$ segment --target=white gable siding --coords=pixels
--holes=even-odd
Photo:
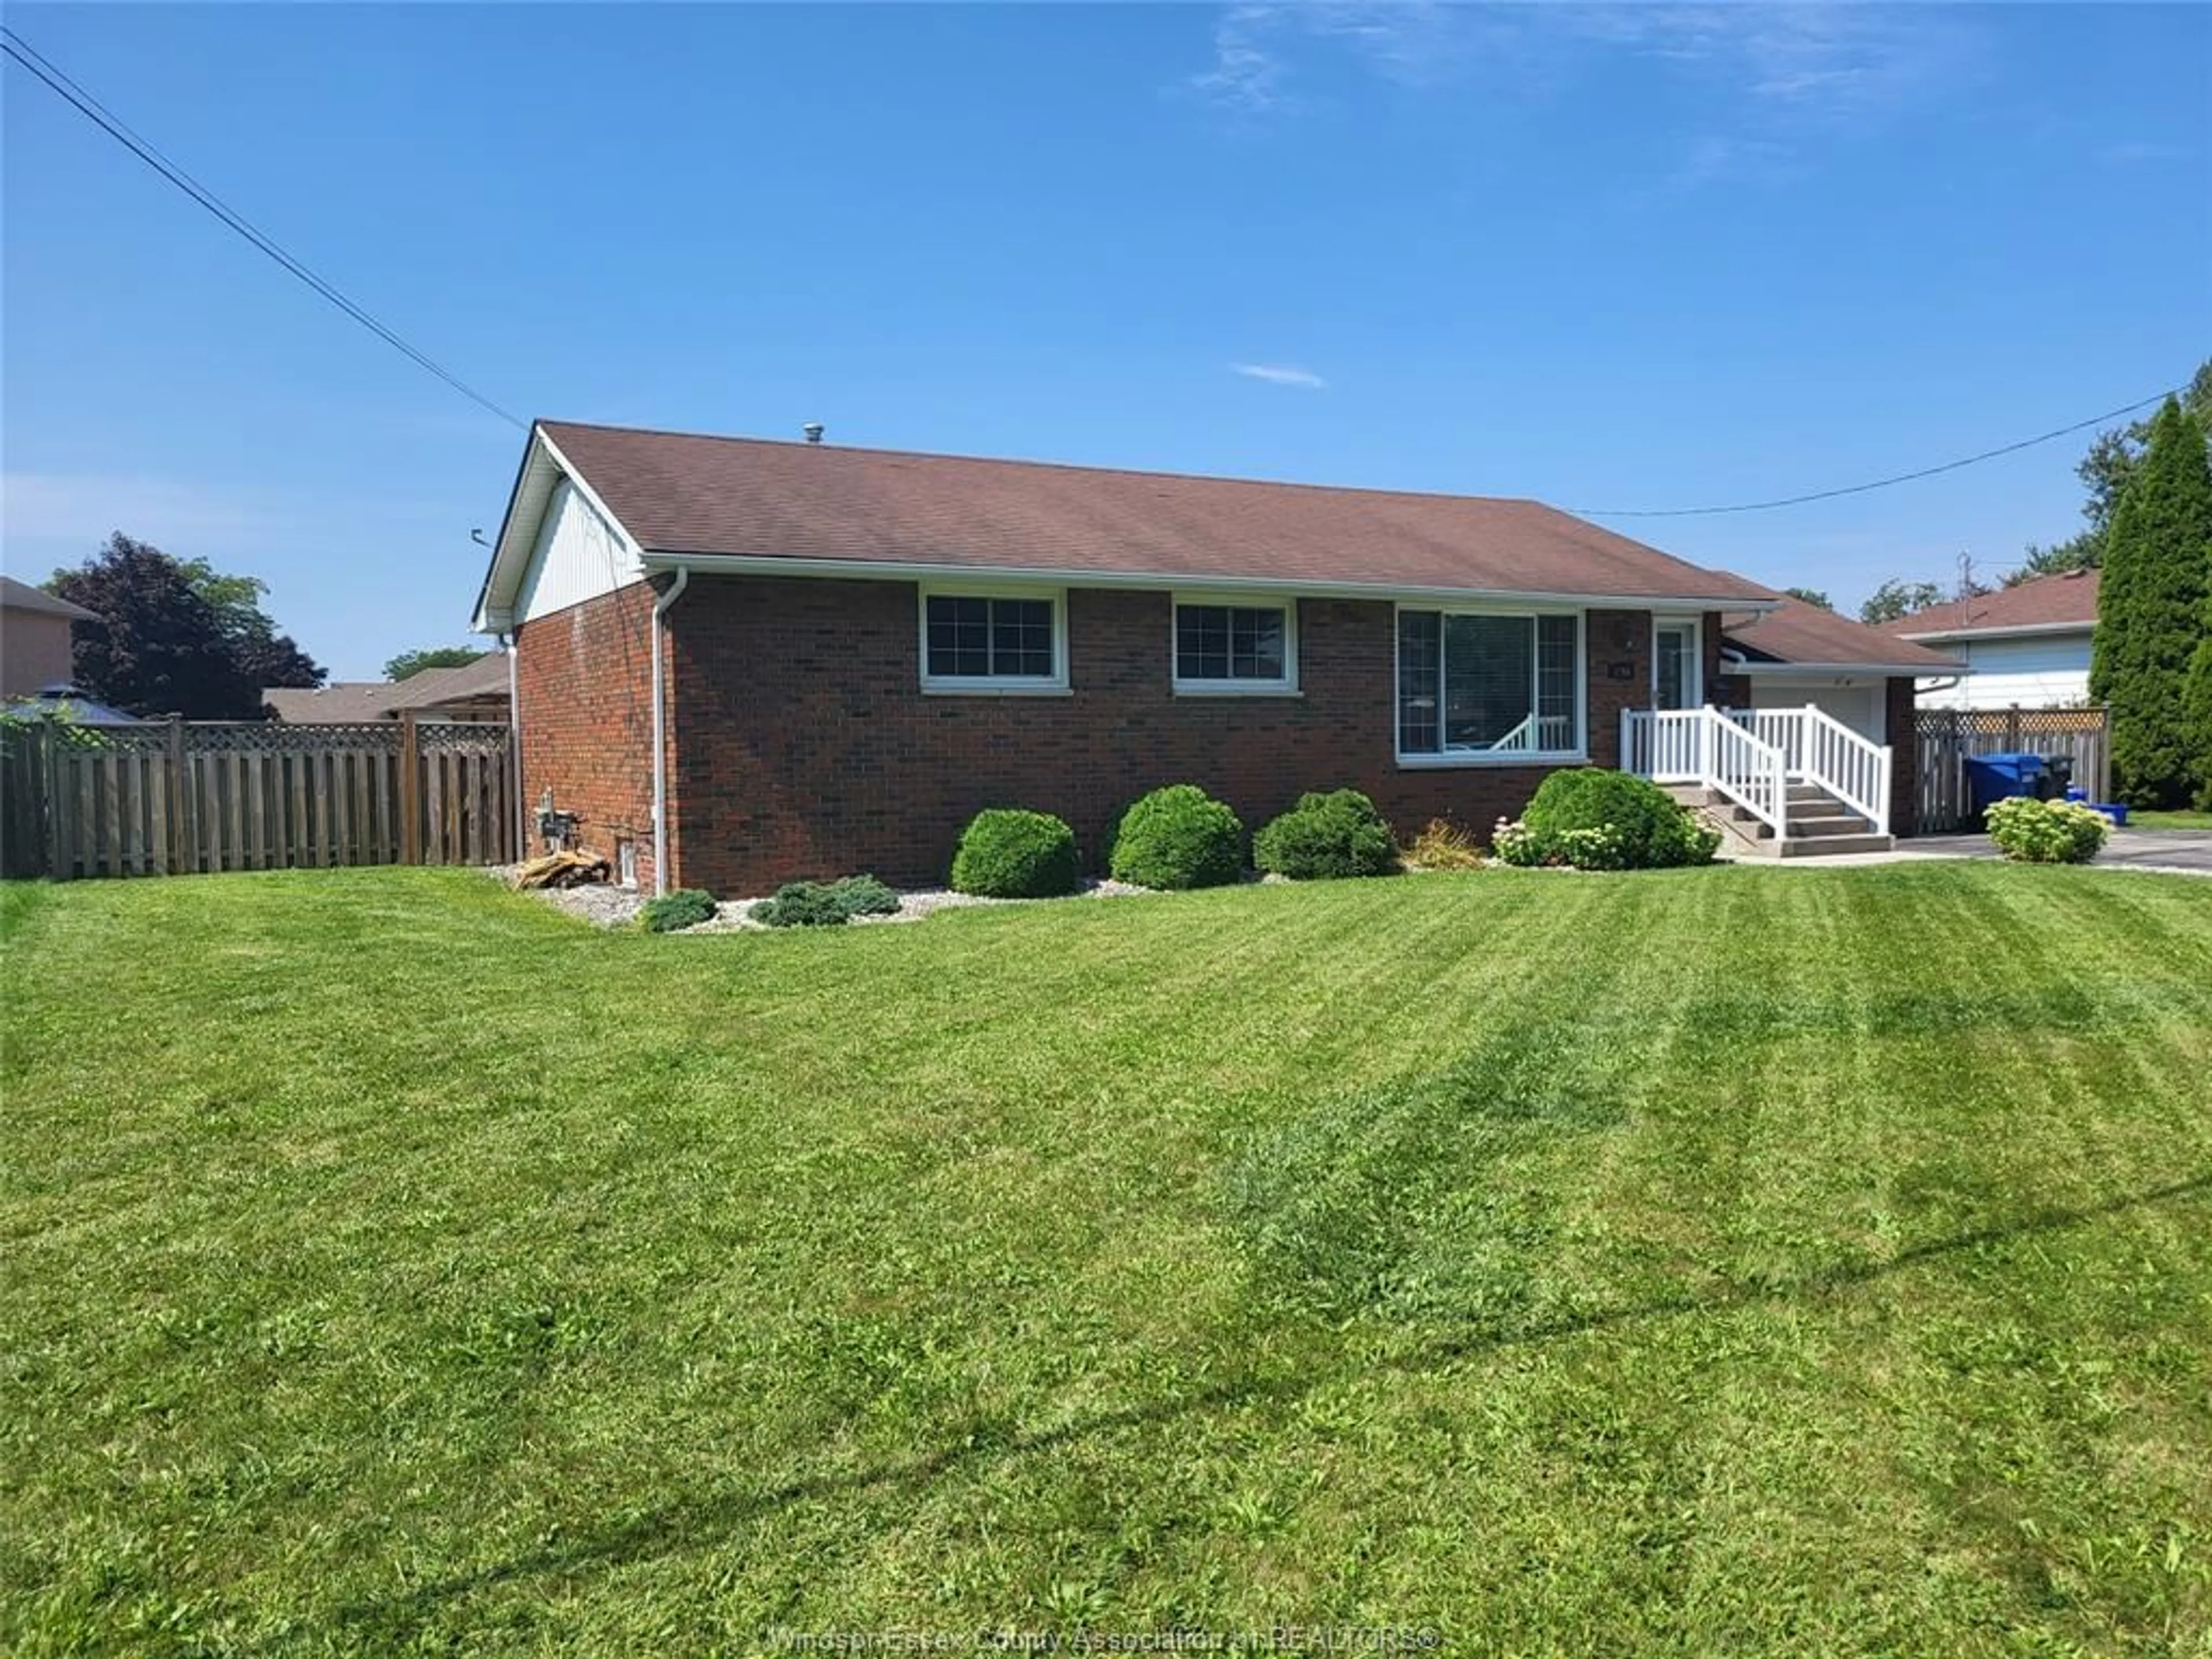
[[[559,611],[642,578],[642,564],[631,553],[622,537],[565,477],[556,485],[549,503],[516,600],[516,615],[525,623]]]
[[[1931,642],[1932,647],[1967,662],[1972,672],[1945,690],[1920,691],[1917,703],[1923,708],[1974,709],[2009,708],[2038,708],[2077,705],[2087,702],[2091,648],[2091,633],[2087,629],[2077,632]]]
[[[1853,678],[1823,681],[1778,677],[1755,677],[1750,683],[1752,707],[1755,709],[1802,708],[1810,703],[1861,736],[1876,744],[1887,743],[1886,681]]]

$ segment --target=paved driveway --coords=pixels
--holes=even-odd
[[[2179,870],[2212,875],[2212,832],[2188,830],[2145,830],[2115,829],[2098,860],[2098,864]],[[1960,834],[1909,837],[1898,842],[1899,852],[1996,858],[2002,855],[1984,834]]]

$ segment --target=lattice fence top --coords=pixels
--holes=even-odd
[[[288,753],[349,751],[398,751],[402,743],[402,729],[397,722],[370,722],[340,724],[290,724],[274,720],[256,722],[187,722],[183,726],[183,741],[186,752],[234,751]],[[166,728],[158,734],[167,743]]]
[[[2008,709],[1926,709],[1917,711],[1916,718],[1923,732],[1968,731],[2017,731],[2027,733],[2056,733],[2104,731],[2108,724],[2108,711],[2102,708],[2081,708]]]
[[[167,747],[167,734],[166,726],[88,725],[62,720],[43,720],[7,724],[5,732],[24,733],[23,741],[37,740],[69,751],[138,753]]]
[[[421,751],[504,755],[509,744],[509,728],[502,724],[462,721],[420,721],[416,727],[416,742]]]

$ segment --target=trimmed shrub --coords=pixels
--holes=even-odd
[[[2039,863],[2087,863],[2104,847],[2111,825],[2104,815],[2080,804],[2013,796],[1993,804],[1984,815],[1987,832],[2011,860]]]
[[[1407,866],[1427,871],[1468,870],[1481,867],[1485,861],[1479,845],[1468,832],[1442,818],[1431,818],[1401,854]]]
[[[702,890],[680,889],[647,901],[640,911],[640,925],[649,932],[662,933],[684,930],[714,918],[718,908],[713,895]]]
[[[758,902],[751,907],[750,916],[771,927],[825,927],[845,925],[851,915],[834,884],[802,880],[783,885],[772,898]]]
[[[1577,769],[1551,773],[1540,786],[1524,816],[1526,829],[1554,856],[1536,862],[1575,862],[1579,868],[1662,868],[1710,862],[1721,838],[1650,781],[1602,769]],[[1594,842],[1580,849],[1590,858],[1617,859],[1618,862],[1589,862],[1565,856],[1569,849],[1560,838],[1569,832],[1597,829],[1610,830],[1619,846],[1601,854]]]
[[[1243,827],[1231,809],[1194,785],[1177,784],[1154,790],[1131,805],[1121,817],[1109,860],[1109,872],[1116,879],[1152,889],[1182,890],[1224,884],[1236,881],[1243,871]]]
[[[1389,828],[1364,794],[1349,788],[1302,795],[1295,806],[1262,828],[1255,837],[1255,856],[1258,867],[1296,880],[1376,876],[1394,873],[1399,867],[1398,852]]]
[[[869,873],[843,877],[830,885],[849,917],[871,915],[896,915],[902,908],[900,894]]]
[[[988,809],[978,814],[962,834],[952,864],[950,884],[955,890],[976,896],[1000,897],[1042,897],[1073,893],[1079,885],[1078,858],[1073,831],[1064,821],[1052,815],[1018,809]]]
[[[896,915],[902,905],[897,893],[870,874],[846,877],[831,883],[804,881],[785,884],[773,898],[758,902],[750,909],[751,917],[772,927],[841,926],[860,915]]]

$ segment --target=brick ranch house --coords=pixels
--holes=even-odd
[[[1116,811],[1158,784],[1195,781],[1257,826],[1309,788],[1361,788],[1402,833],[1443,817],[1483,836],[1559,766],[1629,764],[1754,817],[1786,848],[1814,797],[1777,736],[1702,707],[1725,694],[1756,708],[1761,687],[1882,680],[1882,696],[1856,709],[1860,833],[1883,834],[1889,775],[1909,780],[1912,677],[1949,666],[1936,655],[1831,618],[1865,640],[1820,632],[1800,675],[1770,672],[1806,645],[1778,596],[1735,574],[1702,568],[1536,502],[1164,475],[538,422],[533,426],[480,596],[475,626],[511,641],[522,799],[577,817],[577,837],[647,884],[757,894],[791,879],[866,870],[902,884],[942,881],[959,830],[981,808],[1018,804],[1065,817],[1094,868]]]

